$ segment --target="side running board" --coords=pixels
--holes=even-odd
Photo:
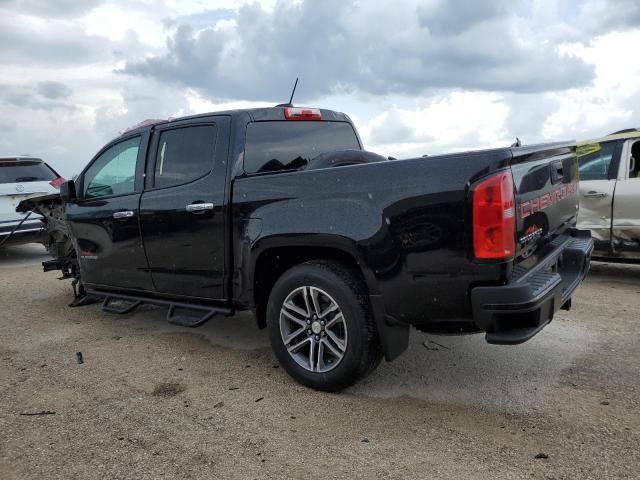
[[[124,305],[114,305],[113,302],[123,301],[121,299],[112,297],[113,296],[108,296],[104,298],[102,310],[106,312],[120,314],[125,314],[130,312],[134,310],[143,303],[139,300],[131,301],[126,300]]]
[[[167,312],[167,321],[172,324],[187,327],[195,328],[200,326],[216,315],[221,314],[230,315],[227,313],[222,313],[219,309],[215,308],[188,307],[179,306],[175,304],[171,304]]]
[[[106,312],[118,314],[126,314],[131,312],[141,305],[148,304],[163,306],[168,307],[167,316],[167,321],[172,324],[181,326],[194,328],[202,325],[212,318],[217,315],[230,316],[234,314],[233,309],[208,305],[187,303],[160,299],[143,297],[106,292],[95,290],[87,290],[87,295],[103,298],[102,310]]]

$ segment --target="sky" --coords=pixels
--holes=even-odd
[[[351,0],[0,0],[0,155],[29,154],[43,158],[67,178],[80,171],[103,145],[131,126],[147,118],[167,118],[226,109],[274,105],[288,100],[295,77],[301,77],[293,104],[341,110],[352,117],[368,150],[398,158],[509,145],[517,137],[527,144],[559,140],[595,138],[620,129],[640,126],[640,0],[619,0]]]

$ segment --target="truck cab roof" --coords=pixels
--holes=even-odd
[[[147,119],[127,129],[123,134],[129,134],[136,131],[145,130],[157,126],[213,116],[228,116],[235,117],[246,116],[247,122],[270,121],[283,121],[287,120],[298,121],[336,121],[351,122],[351,119],[344,113],[331,110],[308,107],[287,106],[282,106],[218,111],[166,119]],[[314,112],[314,118],[287,118],[287,111],[293,111]]]
[[[630,128],[628,129],[624,129],[599,138],[580,141],[578,142],[578,146],[586,145],[596,143],[600,143],[615,140],[621,139],[640,138],[640,129],[634,128]]]

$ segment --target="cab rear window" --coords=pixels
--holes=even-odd
[[[51,181],[58,176],[45,163],[32,161],[0,161],[0,183],[24,183],[42,181]]]
[[[259,173],[297,169],[303,167],[311,160],[320,154],[338,150],[357,149],[361,148],[354,130],[350,123],[344,122],[316,121],[271,121],[250,123],[247,128],[244,162],[244,168],[246,173]]]

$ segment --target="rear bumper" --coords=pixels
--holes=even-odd
[[[15,226],[19,223],[19,220],[15,222],[6,222],[0,225],[0,242],[3,242],[7,237],[11,236],[3,245],[11,245],[31,243],[39,243],[43,240],[44,226],[42,221],[36,218],[27,220],[20,228],[11,234],[11,232]]]
[[[518,344],[528,340],[544,328],[552,319],[555,312],[570,301],[572,294],[587,274],[593,249],[593,242],[589,231],[573,229],[567,235],[563,235],[552,242],[553,249],[539,264],[528,270],[520,270],[516,266],[511,283],[501,286],[484,286],[476,287],[471,290],[471,299],[474,321],[478,327],[486,332],[487,343],[500,344]]]

